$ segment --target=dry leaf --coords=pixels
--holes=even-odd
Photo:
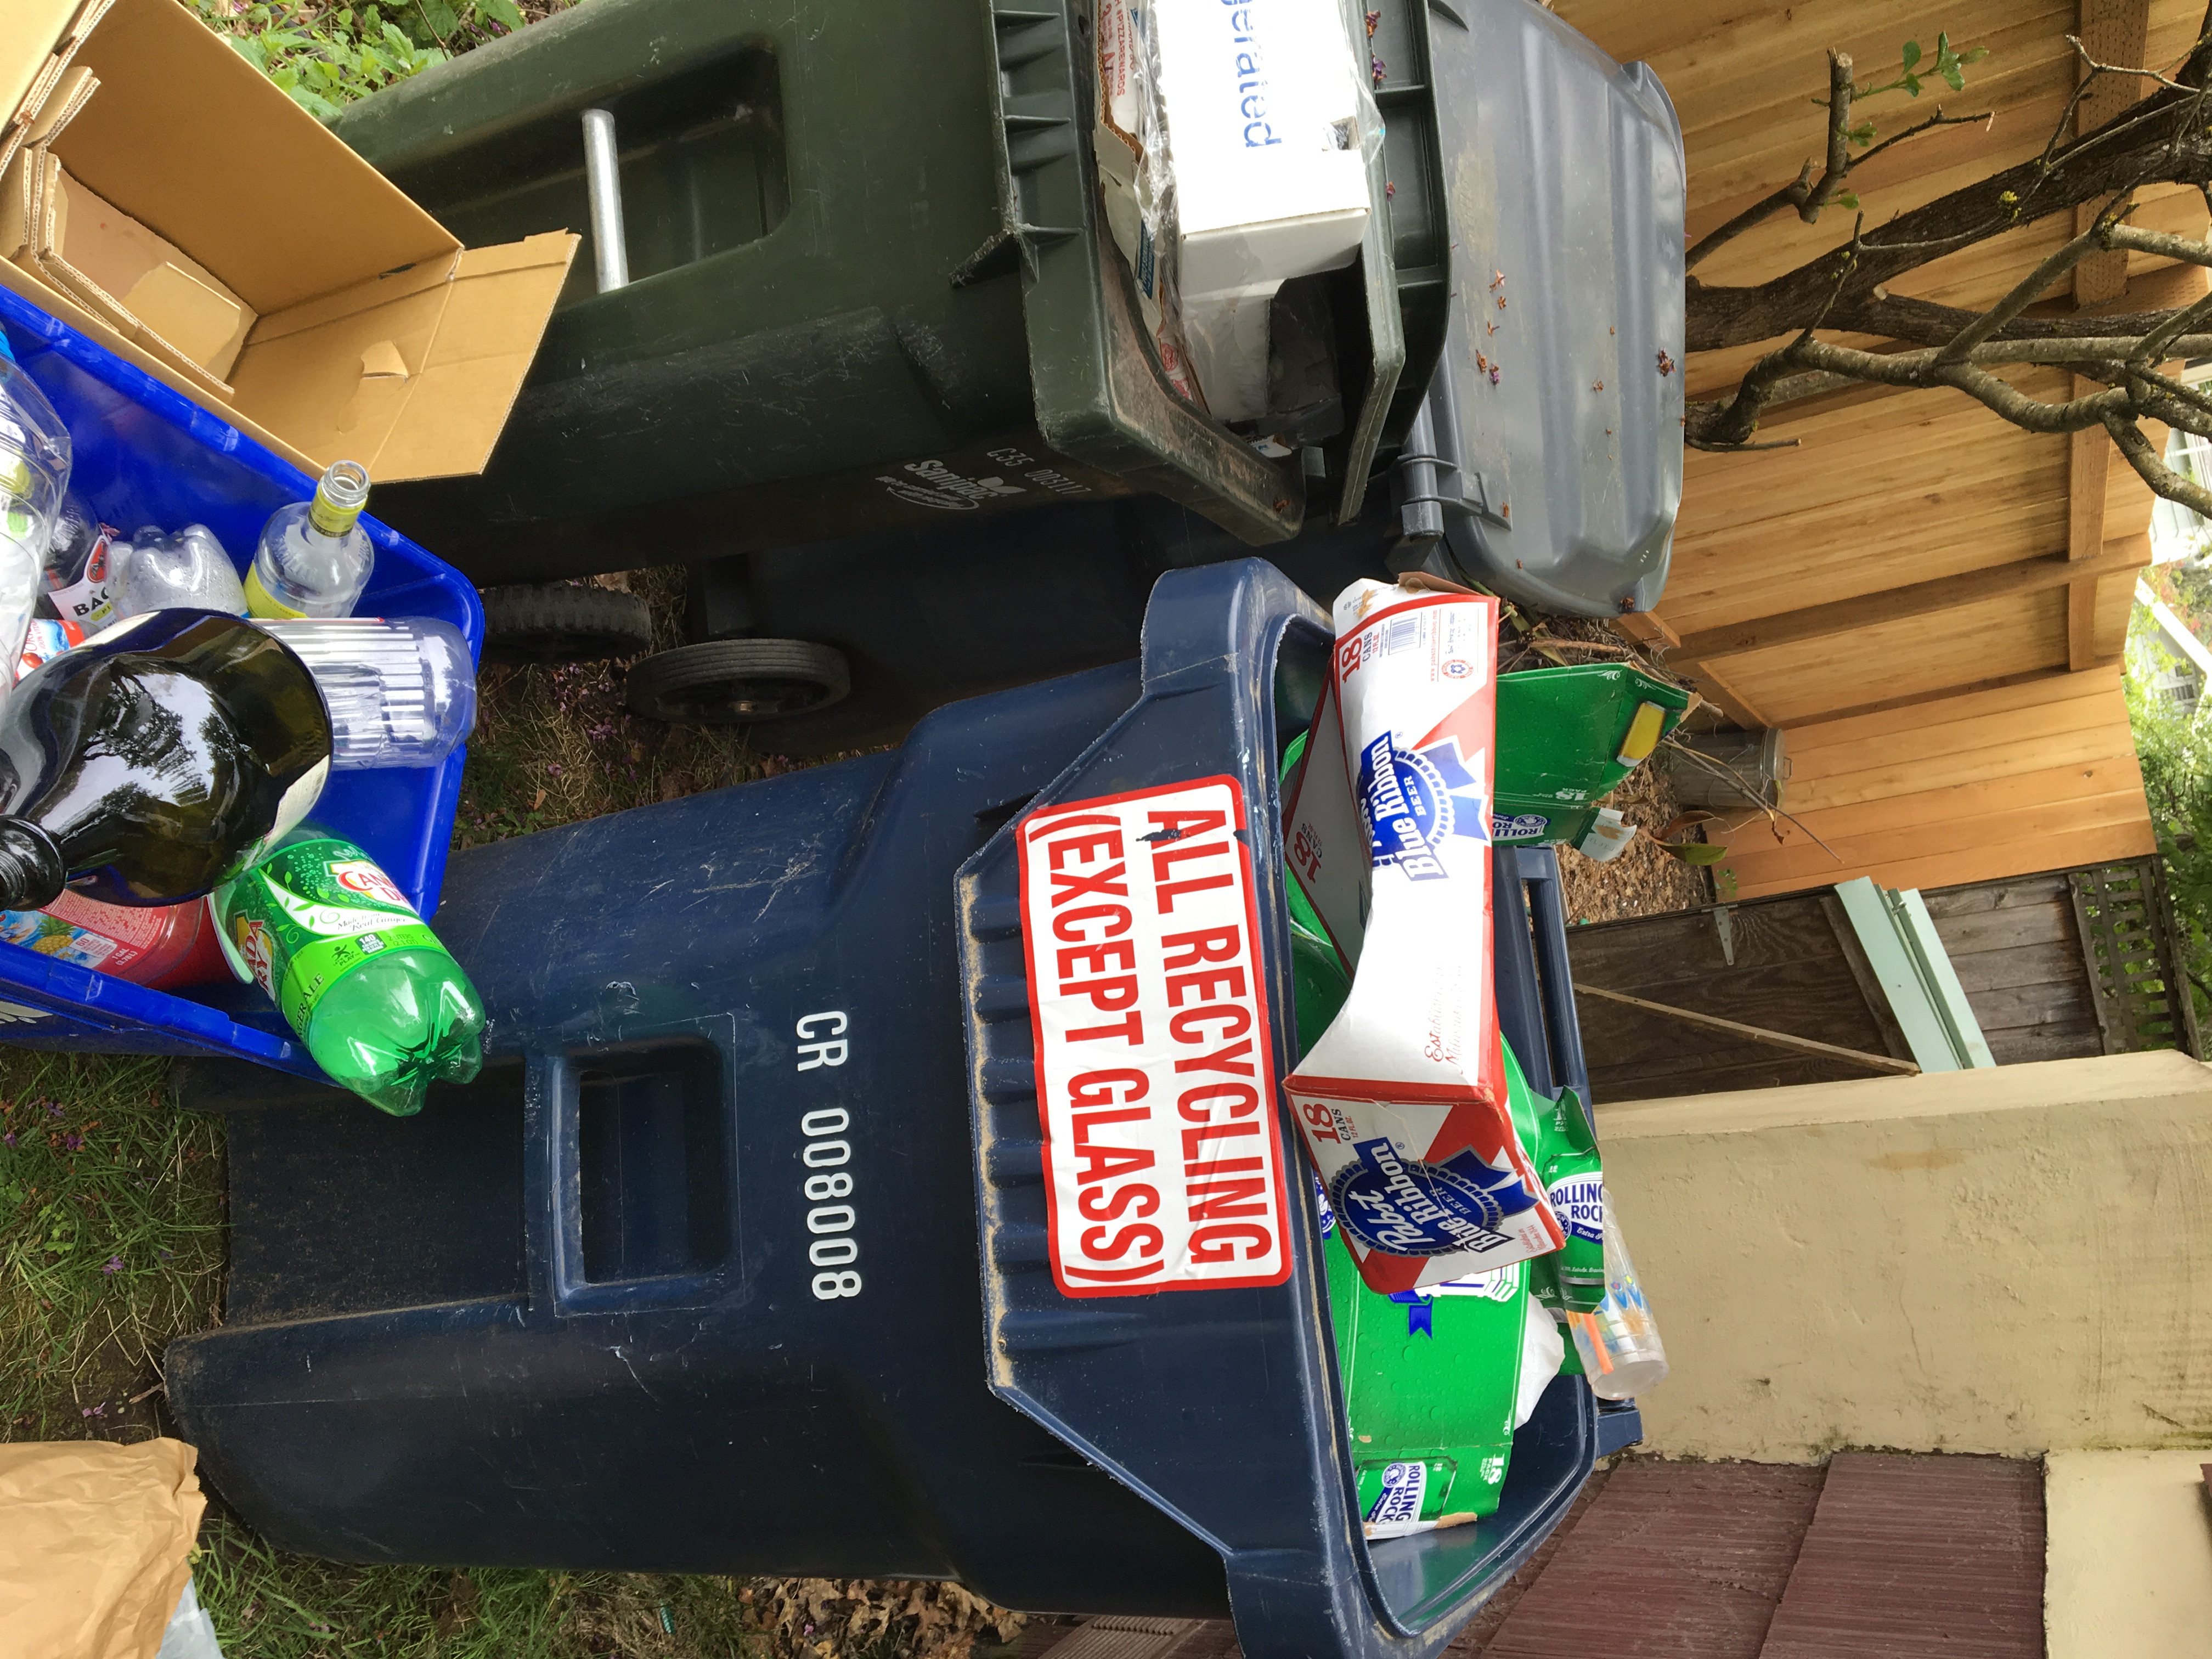
[[[1721,815],[1705,809],[1689,809],[1678,813],[1658,832],[1656,839],[1662,843],[1681,840],[1688,830],[1706,823],[1719,822]]]

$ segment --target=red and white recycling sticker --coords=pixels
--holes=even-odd
[[[1243,836],[1244,805],[1237,781],[1222,776],[1042,808],[1022,822],[1018,836],[1023,921],[1045,1152],[1051,1265],[1060,1291],[1079,1297],[1275,1284],[1290,1273],[1289,1223],[1250,850]]]

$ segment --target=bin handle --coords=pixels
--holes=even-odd
[[[582,1283],[580,1189],[579,1177],[579,1078],[574,1062],[560,1052],[531,1052],[526,1055],[524,1098],[526,1285],[532,1313],[560,1313]]]
[[[582,112],[585,161],[598,293],[605,294],[629,284],[625,225],[622,204],[614,115],[607,109],[594,107]]]

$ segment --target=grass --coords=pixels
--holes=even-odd
[[[353,1566],[277,1553],[236,1522],[213,1516],[203,1528],[195,1580],[229,1659],[314,1659],[342,1655],[367,1659],[898,1659],[909,1655],[960,1659],[980,1648],[982,1659],[1012,1638],[1023,1622],[951,1584],[404,1566]]]
[[[456,849],[790,770],[793,762],[755,750],[738,728],[673,726],[630,715],[622,702],[623,664],[604,662],[561,665],[487,666],[481,674],[478,726],[471,739],[453,845]],[[656,650],[679,646],[684,571],[680,568],[630,573],[632,588],[649,601],[655,617]]]
[[[203,1528],[194,1578],[228,1659],[306,1659],[342,1655],[386,1659],[769,1659],[773,1637],[757,1626],[754,1606],[765,1605],[752,1581],[720,1577],[392,1565],[355,1566],[276,1552],[234,1520],[212,1516]]]
[[[0,1439],[141,1438],[156,1431],[161,1352],[173,1335],[204,1326],[218,1314],[225,1258],[219,1124],[173,1109],[166,1100],[166,1061],[0,1050]]]

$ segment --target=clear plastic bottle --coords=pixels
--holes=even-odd
[[[167,537],[150,526],[133,536],[114,584],[111,613],[119,618],[172,608],[216,611],[244,617],[247,612],[247,599],[233,560],[215,534],[204,525],[191,524]]]
[[[398,890],[359,847],[321,830],[302,826],[251,870],[217,890],[212,902],[223,950],[237,975],[261,985],[331,1079],[396,1116],[419,1112],[431,1082],[466,1083],[479,1072],[485,1012],[471,982]]]
[[[116,573],[118,544],[114,532],[73,490],[66,492],[56,518],[44,563],[40,615],[95,631],[112,618],[111,592]]]
[[[426,618],[305,618],[263,622],[260,625],[298,655],[313,674],[331,719],[333,770],[428,767],[441,763],[473,729],[477,706],[475,666],[464,635],[449,623]]]
[[[249,615],[257,618],[340,617],[349,616],[368,580],[374,566],[374,547],[358,522],[370,491],[367,469],[356,461],[341,460],[332,464],[320,479],[312,500],[281,507],[266,524],[245,585]]]
[[[71,463],[71,444],[67,429],[45,395],[15,361],[3,335],[0,337],[0,664],[16,662],[43,584],[44,562],[67,490]]]

